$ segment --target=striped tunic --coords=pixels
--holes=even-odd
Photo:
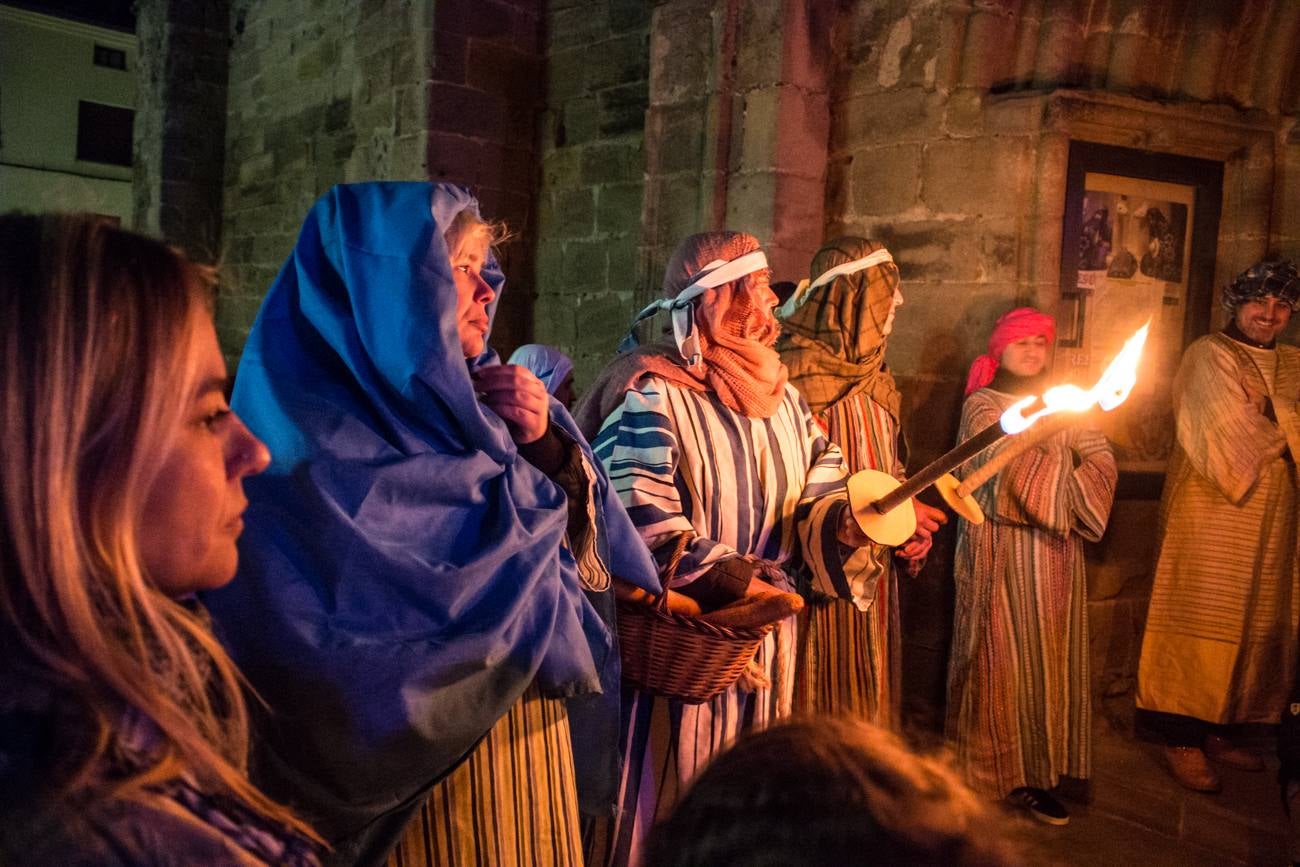
[[[1103,534],[1113,500],[1118,469],[1104,435],[1091,430],[1065,429],[1011,462],[997,477],[974,494],[987,518],[980,526],[959,519],[955,564],[956,601],[953,643],[948,682],[947,733],[969,784],[983,794],[999,798],[1019,786],[1051,789],[1063,774],[1082,779],[1090,775],[1090,716],[1087,627],[1083,540],[1098,541]],[[1019,397],[985,388],[974,392],[964,403],[959,439],[965,439],[993,422]],[[967,467],[973,469],[987,459],[988,452]]]
[[[1177,440],[1168,470],[1160,520],[1161,544],[1139,667],[1137,705],[1143,709],[1185,715],[1213,723],[1277,723],[1294,678],[1300,613],[1300,559],[1297,555],[1297,474],[1295,464],[1283,451],[1287,440],[1280,429],[1248,401],[1246,387],[1258,395],[1271,394],[1276,417],[1294,427],[1296,402],[1300,397],[1300,349],[1280,344],[1276,350],[1253,350],[1222,335],[1210,335],[1189,346],[1174,385]]]
[[[892,730],[898,729],[901,691],[899,612],[897,575],[889,549],[883,547],[871,550],[869,569],[878,576],[873,596],[851,600],[807,593],[808,604],[800,618],[800,651],[796,671],[796,708],[801,712],[849,715]],[[898,456],[898,423],[893,416],[867,393],[858,393],[827,407],[815,417],[830,438],[842,451],[848,472],[871,468],[902,478],[905,470]]]
[[[726,407],[712,394],[681,388],[651,376],[626,393],[623,404],[606,419],[593,445],[638,530],[661,563],[666,562],[674,535],[685,531],[693,535],[670,586],[680,587],[699,577],[714,562],[739,555],[755,555],[782,565],[789,573],[804,564],[820,592],[847,596],[868,577],[860,554],[841,561],[834,523],[845,501],[845,470],[840,451],[826,440],[797,391],[788,386],[778,411],[768,419],[748,418]],[[589,848],[588,864],[636,864],[645,835],[655,820],[670,809],[681,789],[708,759],[746,729],[762,727],[791,711],[796,628],[791,617],[763,641],[755,660],[771,686],[732,687],[705,705],[686,705],[629,690],[625,704],[624,774],[617,816]]]
[[[532,867],[536,865],[582,865],[581,844],[571,741],[567,714],[563,700],[543,698],[535,684],[489,732],[464,762],[436,787],[404,829],[402,839],[389,857],[386,867]]]

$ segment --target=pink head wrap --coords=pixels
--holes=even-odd
[[[1050,345],[1055,340],[1055,320],[1050,316],[1030,307],[1020,307],[1003,314],[996,322],[988,343],[988,353],[977,357],[971,366],[965,390],[966,396],[987,385],[993,380],[1000,363],[1000,357],[1008,345],[1023,338],[1044,335]]]

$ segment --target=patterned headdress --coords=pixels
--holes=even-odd
[[[1225,309],[1232,311],[1245,302],[1272,295],[1290,306],[1293,311],[1300,309],[1300,275],[1294,262],[1287,260],[1259,261],[1234,279],[1222,292],[1221,303]]]
[[[815,413],[864,391],[897,419],[901,402],[894,380],[884,364],[886,341],[884,329],[894,308],[900,272],[888,250],[879,242],[856,237],[844,237],[827,242],[816,252],[811,265],[811,279],[802,281],[792,296],[777,312],[783,323],[783,332],[777,347],[790,372],[791,379]]]

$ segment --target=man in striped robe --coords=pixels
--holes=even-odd
[[[905,469],[899,423],[900,395],[884,360],[887,337],[892,330],[896,308],[902,303],[898,267],[880,242],[848,237],[826,243],[813,257],[810,275],[778,312],[784,329],[776,347],[790,372],[790,381],[802,393],[822,430],[841,449],[849,472],[871,468],[903,479]],[[801,711],[850,715],[890,729],[897,729],[901,683],[898,580],[889,549],[880,549],[881,557],[871,565],[877,575],[871,596],[846,599],[803,590],[808,603],[800,619],[800,650],[796,673],[796,707]],[[913,572],[923,564],[930,547],[932,533],[945,518],[943,512],[914,500],[918,521],[918,535],[894,552]]]
[[[847,507],[844,460],[815,423],[773,347],[779,330],[764,257],[753,236],[719,231],[688,237],[670,260],[664,282],[666,300],[649,306],[638,321],[663,308],[673,313],[674,338],[620,355],[596,380],[576,413],[640,534],[663,565],[683,532],[690,539],[669,587],[712,607],[752,593],[770,578],[785,592],[793,587],[781,574],[807,567],[817,590],[832,596],[870,596],[880,554],[857,527]],[[708,703],[693,706],[634,692],[626,704],[625,767],[618,816],[589,850],[589,864],[637,864],[648,828],[671,808],[680,790],[704,764],[745,730],[762,727],[791,711],[796,629],[790,617],[763,641],[750,674]]]
[[[1300,560],[1297,556],[1296,450],[1300,447],[1295,408],[1300,392],[1300,349],[1275,342],[1300,300],[1300,280],[1293,262],[1260,262],[1238,277],[1222,294],[1233,319],[1223,332],[1203,337],[1188,347],[1173,387],[1177,442],[1168,468],[1160,518],[1161,544],[1140,662],[1137,699],[1141,724],[1164,737],[1169,768],[1180,784],[1197,791],[1218,791],[1220,779],[1207,759],[1243,769],[1263,769],[1261,758],[1231,743],[1221,725],[1240,723],[1277,723],[1294,677],[1300,611]]]
[[[955,557],[955,622],[948,684],[947,733],[969,784],[990,797],[1005,797],[1041,821],[1056,825],[1068,824],[1068,812],[1049,792],[1063,775],[1084,779],[1090,774],[1090,718],[1084,541],[1098,541],[1106,527],[1117,478],[1116,464],[1104,435],[1080,426],[1059,432],[1010,462],[991,482],[974,492],[987,521],[977,526],[960,519]],[[972,367],[958,438],[966,439],[996,421],[1015,401],[1044,390],[1043,374],[1056,328],[1051,318],[1031,308],[1017,308],[999,319],[985,354]],[[992,456],[987,452],[966,467],[971,471]]]

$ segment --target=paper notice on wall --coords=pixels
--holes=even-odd
[[[1077,320],[1068,324],[1072,339],[1059,351],[1055,364],[1058,378],[1079,382],[1092,382],[1136,328],[1149,319],[1151,331],[1137,385],[1129,401],[1106,420],[1108,432],[1124,469],[1161,470],[1168,455],[1173,433],[1169,389],[1184,347],[1190,240],[1195,206],[1194,190],[1191,186],[1097,173],[1086,174],[1080,228],[1077,244],[1078,267],[1073,308]]]

